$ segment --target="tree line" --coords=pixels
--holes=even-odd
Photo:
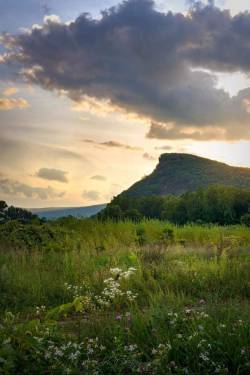
[[[109,219],[116,220],[129,219],[135,221],[139,221],[144,218],[152,219],[152,218],[169,221],[181,225],[188,223],[213,223],[221,225],[240,224],[250,225],[250,189],[244,189],[219,185],[214,185],[206,188],[200,188],[194,192],[187,192],[180,196],[166,195],[168,196],[156,196],[132,197],[126,196],[126,194],[122,194],[114,198],[106,208],[98,214],[98,219],[103,220]]]
[[[13,220],[18,220],[24,223],[29,222],[35,219],[38,219],[38,217],[30,212],[30,211],[20,208],[12,206],[8,206],[6,202],[1,200],[0,201],[0,224],[3,223]]]

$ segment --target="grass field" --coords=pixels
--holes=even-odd
[[[52,223],[25,225],[10,223],[0,226],[0,309],[1,313],[0,332],[0,374],[103,374],[107,375],[118,374],[250,374],[250,229],[242,226],[227,227],[190,225],[181,227],[158,221],[105,223],[99,223],[94,220],[80,220],[69,218]]]

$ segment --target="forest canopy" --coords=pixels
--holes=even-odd
[[[115,197],[107,207],[97,215],[100,220],[111,219],[116,220],[125,219],[130,219],[135,221],[139,221],[143,218],[166,220],[180,225],[193,222],[198,223],[214,223],[222,225],[241,224],[250,225],[250,189],[244,189],[219,185],[215,185],[207,188],[201,188],[194,192],[187,192],[180,196],[167,195],[165,196],[156,196],[132,197],[122,195]]]

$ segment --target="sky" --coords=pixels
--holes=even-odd
[[[131,0],[120,2],[113,0],[22,0],[0,0],[0,198],[10,204],[23,207],[57,207],[93,205],[106,202],[152,171],[157,164],[159,155],[166,152],[178,152],[191,153],[237,166],[250,167],[250,47],[249,43],[250,23],[250,0],[222,0],[199,3],[193,1],[171,0],[167,1]]]

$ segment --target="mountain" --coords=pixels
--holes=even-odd
[[[70,207],[48,208],[34,208],[29,210],[33,213],[37,215],[42,218],[50,219],[54,219],[62,217],[70,216],[79,217],[89,217],[95,215],[106,207],[106,204],[99,204],[101,205],[97,205],[82,207]]]
[[[250,188],[250,168],[233,167],[223,163],[190,154],[174,153],[165,153],[160,156],[158,164],[153,172],[131,186],[128,190],[124,191],[121,195],[134,197],[154,195],[166,195],[171,194],[176,195],[180,195],[187,191],[194,191],[201,187],[206,187],[210,185],[219,184],[243,188]]]

